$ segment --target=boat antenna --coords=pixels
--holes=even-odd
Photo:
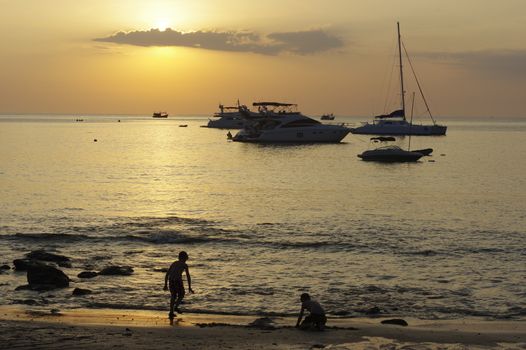
[[[399,22],[397,22],[398,41],[399,61],[400,74],[401,92],[401,97],[403,116],[404,120],[406,119],[405,112],[405,97],[403,73],[402,54],[400,27]]]
[[[435,120],[433,117],[426,99],[422,89],[415,71],[410,58],[407,52],[405,45],[403,45],[403,48],[408,61],[414,77],[418,87],[421,95],[426,107],[428,113],[434,125],[435,124],[436,124]]]
[[[408,151],[410,151],[411,141],[411,132],[413,117],[414,106],[415,98],[415,93],[413,90],[412,97],[411,112],[410,117],[409,136],[408,147]]]

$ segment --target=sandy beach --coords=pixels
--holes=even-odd
[[[258,317],[182,314],[172,326],[161,312],[125,310],[87,310],[83,309],[64,311],[41,311],[8,307],[1,307],[0,312],[0,343],[2,349],[112,349],[116,348],[139,349],[312,349],[320,348],[331,349],[480,349],[490,348],[509,349],[526,349],[526,323],[519,321],[484,321],[480,320],[426,321],[406,319],[410,323],[407,327],[381,324],[381,319],[329,319],[328,327],[324,332],[301,331],[292,327],[294,319],[277,317],[270,322],[261,322],[260,326],[249,326]]]

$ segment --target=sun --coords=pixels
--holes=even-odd
[[[155,23],[154,28],[161,30],[159,31],[164,31],[168,28],[169,28],[171,24],[169,20],[165,19],[158,19]]]

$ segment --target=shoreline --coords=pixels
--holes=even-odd
[[[249,348],[302,349],[322,348],[345,349],[379,348],[389,346],[394,349],[402,346],[419,345],[418,349],[459,348],[483,348],[526,349],[526,324],[525,320],[509,321],[486,321],[478,319],[463,319],[447,321],[434,321],[405,318],[409,326],[384,325],[379,322],[385,318],[329,318],[326,331],[321,332],[301,331],[294,328],[295,318],[274,317],[269,328],[265,322],[257,326],[249,326],[258,316],[237,316],[198,314],[180,314],[172,327],[164,312],[152,311],[96,309],[83,309],[40,311],[34,308],[0,306],[0,342],[10,348],[26,349],[41,348],[78,348],[93,349],[123,347],[132,349],[171,348],[177,346],[192,349],[245,349]]]

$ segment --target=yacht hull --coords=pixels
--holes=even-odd
[[[207,125],[208,128],[229,129],[241,129],[243,128],[245,123],[243,119],[241,118],[234,118],[228,119],[223,117],[216,120],[209,120],[208,124]]]
[[[341,142],[350,131],[350,129],[342,126],[334,126],[322,125],[324,126],[296,128],[286,128],[270,130],[263,130],[255,134],[247,130],[242,130],[234,136],[233,141],[242,142],[269,143],[336,143]]]

